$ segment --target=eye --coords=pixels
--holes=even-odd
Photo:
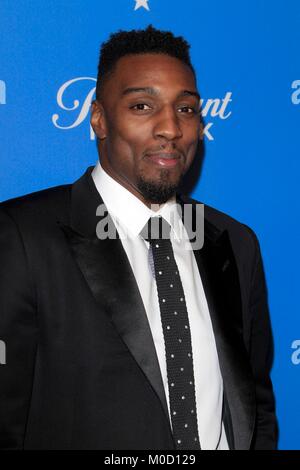
[[[143,111],[147,109],[143,108],[143,107],[147,106],[150,110],[150,106],[144,103],[138,103],[135,105],[130,107],[130,109],[138,110],[139,111]]]
[[[178,109],[181,110],[185,110],[184,113],[187,114],[196,114],[197,112],[196,108],[189,106],[184,106]],[[189,111],[186,111],[187,110]]]

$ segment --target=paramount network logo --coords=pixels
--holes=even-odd
[[[69,130],[78,127],[86,118],[89,112],[90,107],[95,91],[96,87],[93,85],[91,89],[91,81],[94,85],[96,79],[91,77],[77,77],[65,82],[59,89],[57,93],[57,103],[60,108],[68,114],[71,113],[74,122],[68,125],[62,125],[57,122],[60,120],[60,114],[52,114],[52,121],[55,127],[62,130]],[[74,96],[78,90],[75,85],[84,82],[88,85],[87,91],[83,96],[81,101],[78,99],[72,99],[73,103],[72,105],[66,105],[65,95]],[[95,135],[90,125],[90,139],[95,140]],[[82,88],[80,88],[82,94]]]
[[[291,348],[295,350],[292,355],[291,358],[292,363],[295,365],[299,365],[300,363],[300,340],[294,340],[291,346]]]
[[[294,88],[295,90],[291,96],[291,100],[294,105],[296,105],[300,104],[300,80],[294,80],[291,86],[293,90]]]
[[[58,107],[62,110],[61,114],[56,113],[52,115],[52,121],[55,127],[61,130],[70,130],[75,128],[84,122],[88,115],[91,103],[94,99],[96,79],[91,77],[78,77],[69,80],[61,85],[56,96]],[[229,109],[232,98],[232,92],[227,91],[223,98],[217,98],[201,99],[201,114],[203,118],[213,118],[204,124],[200,137],[202,140],[205,136],[209,141],[214,140],[212,129],[214,123],[214,119],[218,118],[223,121],[229,118],[232,113]],[[90,125],[89,127],[90,135],[90,139],[95,141],[95,135]],[[71,123],[64,124],[65,120],[69,121],[69,116],[71,116]],[[85,87],[79,86],[85,83]]]
[[[232,102],[231,95],[232,97],[232,92],[227,92],[224,98],[210,98],[205,100],[203,99],[200,100],[201,104],[201,114],[204,119],[207,115],[213,118],[217,117],[222,120],[226,120],[231,116],[232,112],[228,111],[229,103]],[[205,124],[202,133],[202,139],[205,135],[208,140],[215,140],[211,132],[211,129],[215,122],[209,122]]]
[[[136,10],[140,8],[143,8],[147,10],[147,11],[151,11],[150,10],[148,3],[149,0],[135,0],[136,2],[136,4],[134,10]]]
[[[6,85],[4,81],[2,80],[0,80],[0,104],[6,104]]]

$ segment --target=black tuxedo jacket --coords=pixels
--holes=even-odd
[[[0,339],[6,343],[6,364],[0,365],[0,449],[174,449],[164,390],[154,344],[141,297],[125,252],[119,239],[98,239],[94,233],[97,222],[96,208],[102,201],[92,180],[90,167],[82,177],[72,185],[64,185],[0,203]],[[224,404],[223,417],[230,449],[272,449],[276,447],[276,424],[273,393],[269,375],[272,357],[272,344],[265,284],[258,242],[252,230],[219,211],[205,205],[205,239],[203,249],[194,251],[201,276],[210,311],[224,386]],[[178,195],[178,203],[198,203]]]

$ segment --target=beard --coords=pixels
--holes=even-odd
[[[150,202],[154,204],[162,204],[168,201],[176,192],[180,185],[182,180],[182,175],[176,183],[170,183],[168,180],[168,170],[166,170],[161,172],[161,177],[159,181],[148,180],[141,175],[138,177],[137,187],[145,200]]]

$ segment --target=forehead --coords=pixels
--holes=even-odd
[[[185,88],[192,89],[196,89],[196,85],[193,73],[189,66],[178,59],[164,54],[136,54],[125,56],[118,60],[113,73],[107,83],[110,93],[121,95],[123,90],[129,87],[144,87],[149,86],[161,88],[176,92],[181,89]]]

